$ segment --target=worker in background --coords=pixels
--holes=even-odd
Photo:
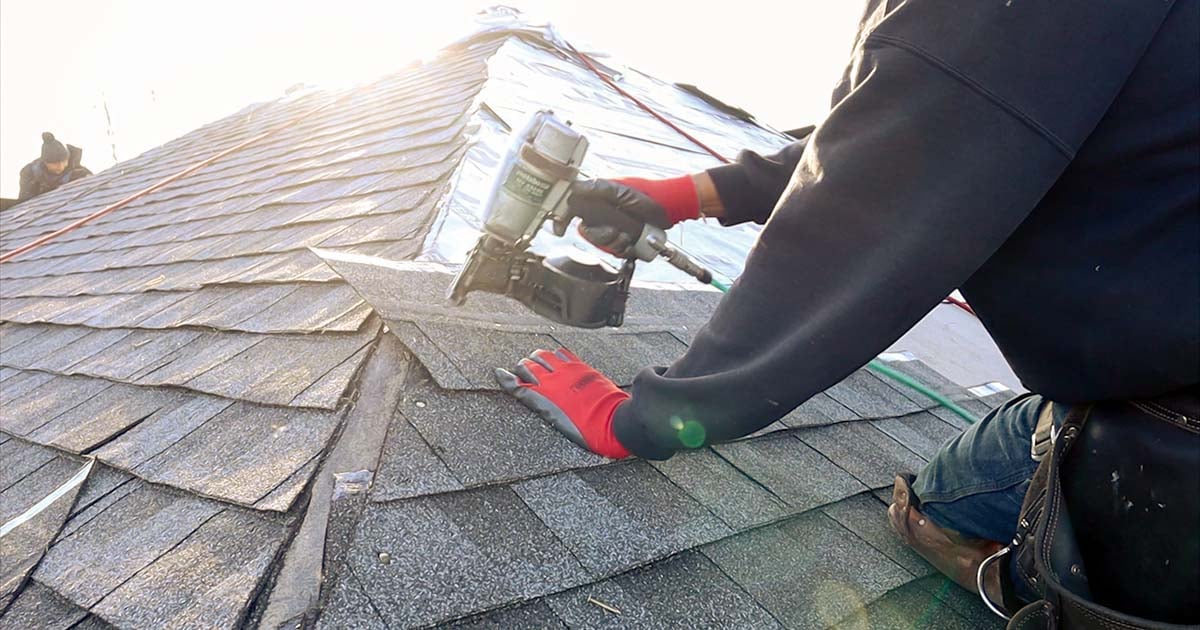
[[[40,157],[27,164],[20,172],[20,185],[18,201],[23,201],[53,190],[66,183],[91,175],[91,171],[81,165],[82,149],[64,144],[56,139],[52,133],[45,131],[42,135],[43,142]]]
[[[1014,537],[1022,501],[1038,462],[1036,434],[1049,438],[1069,410],[1098,401],[1143,401],[1173,394],[1195,409],[1200,372],[1200,55],[1200,0],[1159,2],[870,0],[846,73],[833,94],[831,113],[808,138],[768,157],[744,151],[735,164],[668,180],[599,180],[577,183],[568,202],[590,241],[618,252],[649,223],[663,228],[706,216],[728,226],[751,221],[765,225],[739,277],[684,355],[669,367],[644,369],[627,393],[567,350],[542,350],[497,376],[503,387],[583,447],[606,457],[670,458],[676,451],[750,435],[836,383],[889,346],[958,287],[1032,394],[1007,403],[949,443],[914,477],[898,477],[889,518],[903,538],[946,574],[973,591],[979,563]],[[1142,591],[1139,612],[1177,623],[1200,621],[1200,582],[1195,491],[1200,471],[1185,468],[1186,496],[1158,499],[1175,510],[1152,531],[1102,530],[1129,545],[1167,545],[1145,553],[1158,567],[1089,576],[1094,584],[1113,578]],[[1123,406],[1131,423],[1162,423],[1142,403]],[[1149,463],[1158,445],[1128,445]],[[1106,476],[1099,501],[1116,506]],[[1195,444],[1196,435],[1180,428],[1177,443]],[[1175,419],[1197,417],[1173,409]]]

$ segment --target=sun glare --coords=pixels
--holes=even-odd
[[[461,0],[431,2],[244,2],[172,3],[126,0],[98,3],[75,0],[54,2],[4,1],[0,15],[0,196],[15,196],[18,169],[37,154],[42,130],[85,148],[85,163],[98,171],[259,101],[278,98],[291,86],[343,87],[362,83],[398,70],[413,60],[432,57],[442,47],[474,30],[473,15],[495,1]],[[513,3],[533,18],[551,21],[568,39],[664,79],[694,83],[780,127],[801,126],[823,115],[827,96],[848,51],[859,2],[808,1],[785,3],[747,1],[736,15],[706,12],[693,3],[620,0],[598,3],[534,0]]]

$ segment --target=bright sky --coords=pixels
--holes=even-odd
[[[84,148],[84,164],[97,172],[253,103],[280,97],[286,88],[300,82],[320,86],[354,85],[388,73],[415,58],[427,57],[472,29],[472,14],[498,0],[443,0],[376,2],[213,0],[201,3],[136,0],[1,0],[0,5],[0,196],[16,197],[20,167],[39,155],[42,131],[52,131],[61,140]],[[793,128],[820,120],[828,108],[828,95],[847,59],[863,0],[742,0],[709,12],[695,2],[631,0],[554,1],[550,0],[511,0],[506,3],[554,25],[571,42],[610,54],[618,61],[666,80],[692,83],[781,129]]]

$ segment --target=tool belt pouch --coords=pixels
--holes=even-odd
[[[1072,408],[1065,419],[1050,454],[1038,467],[1025,498],[1016,536],[1000,568],[1006,609],[1016,611],[1008,625],[1009,630],[1041,628],[1156,629],[1192,627],[1200,620],[1200,425],[1200,401],[1194,388],[1150,401],[1106,402]],[[1037,593],[1042,599],[1025,603],[1016,593]]]

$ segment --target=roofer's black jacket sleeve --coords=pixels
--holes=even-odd
[[[843,379],[893,342],[978,269],[1008,239],[1063,172],[1115,98],[1169,11],[1171,2],[1062,0],[1054,2],[963,2],[959,0],[871,1],[849,67],[835,94],[832,112],[811,136],[792,173],[788,169],[794,149],[773,160],[744,155],[739,167],[714,171],[719,195],[730,207],[730,222],[761,219],[775,205],[741,275],[684,355],[668,369],[646,369],[635,379],[631,399],[617,410],[613,427],[621,443],[641,457],[664,458],[684,447],[679,435],[703,427],[708,443],[744,436],[773,422],[810,397]],[[777,206],[769,198],[783,190]]]

